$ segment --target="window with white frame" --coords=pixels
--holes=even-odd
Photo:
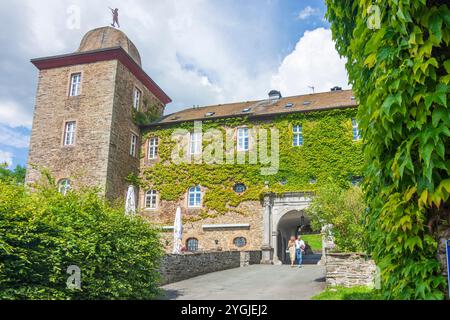
[[[134,91],[133,105],[134,109],[139,110],[141,97],[141,91],[137,88],[135,86]]]
[[[74,145],[75,141],[76,123],[75,121],[70,121],[65,123],[64,134],[64,138],[63,145],[65,146]]]
[[[293,128],[293,146],[302,146],[303,144],[303,138],[302,129],[302,125],[294,125]]]
[[[201,188],[200,186],[197,186],[189,188],[188,193],[188,207],[200,207],[201,205]]]
[[[148,159],[156,159],[158,151],[158,138],[156,137],[152,137],[154,138],[150,138],[148,144]]]
[[[81,80],[81,73],[75,73],[77,74],[72,74],[71,77],[70,91],[69,95],[72,96],[78,96],[80,92]]]
[[[154,190],[148,190],[145,194],[145,208],[148,209],[156,209],[157,205],[157,192]]]
[[[353,140],[356,141],[360,140],[361,138],[361,133],[359,129],[358,122],[357,123],[356,119],[352,118],[352,124]]]
[[[136,157],[137,151],[137,142],[138,138],[137,135],[136,135],[132,133],[131,136],[130,151],[130,155],[134,157]]]
[[[238,128],[237,131],[237,150],[240,151],[248,151],[249,149],[249,132],[248,128]]]
[[[62,194],[62,195],[66,195],[67,193],[71,188],[71,184],[70,180],[65,178],[66,179],[61,179],[58,183],[58,192]]]
[[[194,155],[199,154],[201,153],[202,147],[202,133],[200,132],[194,132],[190,134],[190,154]]]

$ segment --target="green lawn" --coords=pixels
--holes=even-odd
[[[312,250],[315,252],[321,252],[322,250],[322,238],[321,234],[309,234],[307,235],[301,235],[302,240],[306,243],[311,246]]]
[[[314,300],[381,300],[381,296],[377,292],[370,288],[365,286],[357,286],[359,287],[346,288],[342,287],[338,287],[328,288],[325,291],[311,298]]]

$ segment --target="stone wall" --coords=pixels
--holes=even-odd
[[[206,218],[202,218],[200,210],[195,210],[187,208],[187,203],[183,200],[178,201],[159,201],[157,210],[148,210],[142,209],[141,215],[153,223],[158,225],[165,226],[173,225],[175,216],[176,207],[179,205],[182,209],[183,225],[183,236],[182,243],[186,247],[186,241],[190,238],[197,238],[200,251],[229,251],[233,250],[248,251],[260,250],[262,245],[263,228],[262,213],[263,208],[259,201],[247,201],[242,203],[235,209],[240,212],[228,212],[222,215],[218,215]],[[167,252],[171,252],[173,245],[173,235],[172,230],[162,233],[162,242]],[[212,228],[206,229],[202,227],[205,225],[232,225],[235,224],[245,224],[249,227],[227,228]],[[233,241],[238,237],[245,237],[247,241],[245,246],[240,248],[236,247]],[[143,194],[141,191],[141,196],[140,205],[144,204]]]
[[[161,278],[161,284],[166,284],[183,280],[209,273],[229,269],[243,267],[253,264],[259,264],[261,257],[261,251],[226,251],[222,252],[209,252],[187,253],[178,255],[168,254],[163,257],[160,268]]]
[[[349,287],[374,284],[376,266],[373,260],[369,259],[366,254],[360,253],[327,253],[325,262],[326,268],[326,280],[327,286],[340,286]]]

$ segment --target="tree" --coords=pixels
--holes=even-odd
[[[353,89],[359,102],[358,118],[362,132],[366,165],[364,187],[367,192],[369,210],[366,219],[372,254],[381,270],[382,290],[386,298],[415,299],[441,299],[445,290],[445,284],[437,258],[437,226],[449,222],[450,166],[450,111],[447,104],[449,94],[450,66],[449,54],[450,28],[450,12],[445,1],[429,0],[380,0],[375,2],[367,0],[326,0],[328,8],[327,17],[330,22],[338,53],[347,58],[346,66]]]
[[[0,164],[0,180],[6,181],[7,180],[12,180],[16,182],[17,183],[24,183],[25,180],[26,168],[22,166],[18,165],[17,165],[13,171],[9,169],[8,170],[8,166],[5,162],[4,164]]]
[[[0,181],[0,299],[152,299],[158,294],[159,263],[162,250],[157,230],[141,218],[125,216],[123,209],[110,206],[105,200],[98,195],[98,190],[90,189],[69,192],[64,196],[57,192],[57,187],[51,184],[34,186],[32,193],[25,186],[9,182]],[[67,271],[69,266],[78,266],[81,271],[81,289],[69,289],[66,284],[69,277]]]
[[[330,184],[319,188],[316,192],[311,204],[307,211],[309,217],[311,217],[311,221],[314,229],[319,229],[324,225],[333,224],[333,229],[334,241],[339,251],[350,252],[360,252],[364,250],[365,232],[363,221],[363,216],[365,208],[364,196],[361,189],[357,186],[352,186],[346,189],[339,187],[337,184],[331,183]]]

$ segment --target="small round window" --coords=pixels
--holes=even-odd
[[[245,184],[241,183],[236,183],[233,188],[233,190],[237,193],[242,193],[246,191],[246,187]]]
[[[245,246],[247,243],[247,241],[245,237],[238,237],[234,239],[233,242],[235,246],[240,248]]]

